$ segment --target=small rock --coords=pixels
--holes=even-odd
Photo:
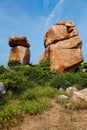
[[[65,95],[60,95],[59,94],[58,99],[63,99],[61,100],[65,99],[68,99],[69,97]]]
[[[69,97],[73,96],[73,92],[78,92],[77,88],[73,87],[69,87],[66,89],[66,93]]]
[[[74,107],[73,103],[69,103],[67,104],[66,105],[67,109],[71,109],[74,110],[75,109],[75,105]]]
[[[59,89],[60,91],[64,91],[64,90],[61,86]]]
[[[4,95],[6,93],[6,89],[4,83],[2,82],[0,82],[0,96]]]

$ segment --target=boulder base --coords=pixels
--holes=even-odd
[[[21,64],[28,65],[29,64],[30,56],[30,52],[29,48],[28,48],[21,46],[17,46],[15,47],[10,50],[10,54],[9,61],[11,60],[15,60],[20,62]]]

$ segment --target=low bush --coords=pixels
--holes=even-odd
[[[46,97],[51,98],[55,97],[56,93],[57,95],[57,90],[58,89],[47,86],[43,86],[45,87],[40,87],[40,88],[37,93],[39,96],[40,97]]]
[[[3,65],[1,66],[0,67],[0,75],[4,73],[6,71],[6,67],[5,69]]]
[[[20,65],[20,61],[12,60],[11,59],[8,63],[9,68],[10,67]]]
[[[67,73],[56,74],[58,75],[54,76],[50,83],[51,86],[59,89],[59,88],[63,88],[66,89],[68,87],[73,85],[77,83],[78,80],[74,73],[70,73],[66,72]]]
[[[19,93],[25,89],[27,85],[27,81],[26,77],[22,76],[21,73],[17,73],[8,69],[8,71],[6,71],[1,75],[0,76],[0,81],[4,83],[6,87],[7,92],[9,90],[10,90],[14,92],[15,93],[19,92],[17,93]]]
[[[14,104],[16,105],[12,104],[10,104],[5,106],[4,106],[3,110],[0,111],[0,127],[1,129],[6,128],[8,128],[10,126],[15,126],[22,120],[23,116],[23,111],[21,106],[17,104],[18,105]]]

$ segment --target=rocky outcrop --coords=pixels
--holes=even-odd
[[[43,62],[45,60],[49,60],[50,62],[50,66],[51,70],[55,70],[59,72],[70,71],[76,71],[77,67],[83,60],[82,51],[81,52],[82,45],[82,41],[78,35],[78,30],[76,29],[73,21],[63,21],[59,22],[54,25],[50,28],[48,30],[45,36],[44,41],[45,51],[40,58],[40,62]]]
[[[29,64],[30,58],[30,48],[29,50],[30,44],[28,42],[26,37],[10,37],[9,42],[9,46],[12,47],[10,51],[9,61],[13,60],[18,61],[22,64],[27,65]]]

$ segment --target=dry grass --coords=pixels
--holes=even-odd
[[[22,122],[21,126],[19,126],[15,128],[9,129],[12,130],[87,130],[87,110],[77,110],[79,111],[75,110],[76,111],[68,110],[66,109],[59,104],[54,101],[52,101],[52,105],[53,107],[49,110],[45,111],[43,114],[39,115],[32,116],[26,115],[23,122]]]

